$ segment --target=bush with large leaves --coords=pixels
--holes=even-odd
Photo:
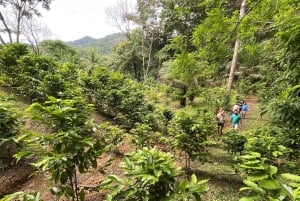
[[[125,200],[129,201],[138,200],[145,201],[168,200],[176,200],[180,201],[189,200],[195,200],[200,201],[201,199],[200,195],[206,192],[209,188],[205,185],[208,180],[198,181],[195,175],[192,176],[190,181],[180,178],[180,168],[176,168],[173,156],[169,153],[162,152],[154,148],[152,149],[145,148],[134,153],[128,154],[120,165],[124,171],[126,178],[123,179],[115,175],[111,175],[100,185],[100,189],[108,189],[112,191],[107,195],[106,200]]]
[[[242,162],[241,162],[240,166],[246,173],[247,177],[243,181],[246,186],[240,189],[241,191],[245,191],[248,193],[239,201],[251,201],[270,200],[275,201],[279,200],[292,201],[298,201],[300,198],[300,176],[298,175],[287,173],[280,174],[277,166],[271,165],[266,162],[267,158],[263,157],[260,153],[254,152],[249,152],[249,153],[241,157]]]

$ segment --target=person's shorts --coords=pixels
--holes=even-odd
[[[238,128],[239,124],[232,124],[232,127],[236,129]]]
[[[224,127],[224,123],[220,123],[220,121],[217,125],[219,126],[217,127]]]

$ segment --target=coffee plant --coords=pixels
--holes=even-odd
[[[3,169],[13,164],[14,159],[13,156],[20,148],[16,142],[16,139],[20,133],[21,126],[22,122],[20,120],[20,115],[10,104],[3,102],[5,101],[0,100],[0,150],[1,154],[0,159],[0,169]]]
[[[111,72],[104,68],[97,68],[93,77],[89,77],[85,76],[82,80],[82,86],[84,91],[90,102],[94,104],[97,110],[101,113],[114,119],[125,127],[129,129],[133,127],[138,122],[142,123],[147,115],[152,112],[152,107],[149,106],[144,99],[144,95],[142,90],[142,86],[125,76],[117,72]]]
[[[188,113],[186,112],[182,112],[174,116],[170,123],[168,132],[170,137],[169,142],[173,150],[180,150],[184,153],[185,165],[186,169],[190,169],[190,161],[193,160],[198,159],[202,161],[205,161],[208,155],[207,147],[211,143],[208,138],[210,136],[214,133],[214,126],[212,123],[212,118],[211,114],[205,111],[199,111],[195,114]]]
[[[206,185],[207,180],[199,181],[195,175],[192,176],[190,181],[180,178],[180,168],[177,168],[173,157],[170,153],[165,153],[153,148],[152,149],[144,148],[142,150],[138,150],[134,153],[128,154],[120,165],[124,172],[126,178],[121,178],[115,175],[111,175],[100,185],[100,189],[110,190],[106,197],[106,200],[140,200],[144,201],[169,200],[183,201],[192,200],[201,201],[201,194],[205,193],[208,189]]]
[[[245,148],[245,144],[247,141],[247,139],[244,134],[237,131],[233,129],[230,129],[226,135],[226,136],[223,140],[223,145],[226,150],[231,154],[242,154]]]
[[[28,45],[22,44],[12,43],[0,48],[0,71],[2,76],[3,74],[6,76],[3,76],[4,82],[6,86],[13,87],[18,86],[19,82],[19,75],[23,73],[21,69],[17,67],[17,61],[24,56],[28,55],[29,54],[29,50],[27,46]]]
[[[32,119],[49,127],[52,132],[43,134],[33,132],[29,132],[23,137],[28,149],[16,154],[17,158],[33,156],[38,160],[32,164],[40,171],[49,171],[51,174],[51,178],[58,186],[52,188],[50,192],[59,197],[63,195],[75,201],[84,200],[85,193],[83,189],[79,187],[79,174],[83,174],[91,168],[98,168],[97,159],[100,155],[108,150],[108,144],[104,135],[94,138],[93,134],[98,132],[98,127],[88,120],[92,106],[85,103],[85,101],[79,98],[71,100],[65,100],[57,99],[53,97],[49,97],[49,101],[46,101],[43,105],[39,103],[32,104],[27,110],[28,115],[32,116]]]

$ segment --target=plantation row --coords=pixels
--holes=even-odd
[[[60,63],[48,57],[33,55],[24,44],[10,44],[0,49],[0,66],[2,86],[12,90],[14,94],[31,103],[24,114],[18,112],[16,107],[6,103],[10,97],[3,97],[0,104],[1,164],[3,170],[14,163],[14,157],[17,161],[28,159],[34,160],[33,164],[37,171],[48,171],[55,186],[51,188],[51,193],[58,197],[66,197],[72,200],[85,200],[86,189],[81,186],[78,180],[79,174],[83,174],[92,168],[99,168],[98,158],[116,149],[128,140],[136,151],[130,154],[126,153],[124,160],[120,165],[124,173],[124,177],[117,175],[110,175],[101,183],[88,190],[106,192],[106,200],[199,200],[208,189],[207,180],[199,180],[190,168],[191,161],[208,161],[211,146],[222,146],[231,154],[237,175],[244,180],[245,187],[242,188],[241,200],[300,200],[299,156],[300,144],[297,109],[292,117],[283,107],[290,108],[299,86],[288,89],[271,104],[269,114],[270,120],[264,125],[256,125],[244,132],[231,130],[222,138],[215,133],[214,111],[220,107],[229,108],[232,103],[236,101],[236,97],[224,95],[224,89],[203,88],[195,96],[200,99],[197,105],[193,102],[183,109],[175,109],[168,104],[161,106],[161,99],[176,98],[176,90],[171,87],[166,87],[162,84],[146,83],[138,83],[117,72],[112,72],[102,67],[96,67],[92,73],[87,72],[77,63]],[[98,126],[89,118],[93,109],[112,120],[112,124],[104,123]],[[16,193],[5,197],[1,200],[13,200],[16,196],[24,200],[40,200],[39,194]],[[45,133],[40,133],[23,127],[25,121],[33,121],[45,126]],[[182,158],[185,173],[179,168],[174,156]],[[171,152],[162,152],[154,146],[164,145]],[[100,166],[104,172],[110,161]],[[178,151],[184,154],[179,156]],[[217,142],[218,137],[221,142]]]

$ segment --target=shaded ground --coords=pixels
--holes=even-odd
[[[27,180],[28,180],[29,175],[33,172],[33,169],[28,163],[22,162],[15,166],[0,172],[0,196],[3,195],[10,193],[11,193],[14,188],[17,184],[20,184]]]

